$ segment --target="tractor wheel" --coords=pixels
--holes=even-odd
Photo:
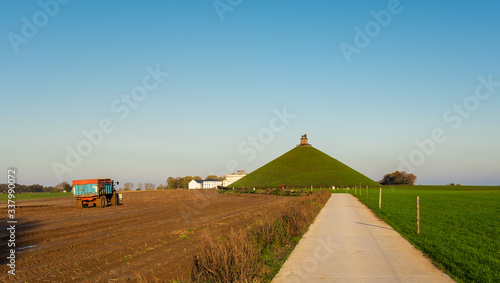
[[[117,201],[117,197],[118,197],[116,193],[117,192],[113,192],[111,199],[111,203],[112,207],[114,205],[118,205]]]
[[[98,208],[102,208],[101,203],[101,198],[96,198],[95,201],[95,206]]]
[[[83,201],[81,200],[77,200],[76,203],[76,207],[79,208],[83,208]]]
[[[106,196],[101,196],[101,207],[103,208],[107,206],[107,200]]]
[[[107,203],[106,196],[102,195],[104,196],[102,196],[95,200],[96,207],[99,208],[103,208],[105,207]]]

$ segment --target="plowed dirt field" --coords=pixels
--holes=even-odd
[[[0,282],[120,282],[127,281],[136,282],[144,279],[150,282],[167,282],[172,279],[188,278],[190,266],[199,248],[201,235],[206,229],[217,236],[226,237],[231,229],[237,230],[255,223],[259,219],[292,202],[295,198],[263,195],[244,195],[220,194],[211,190],[167,190],[159,191],[124,192],[122,205],[103,208],[76,208],[75,199],[71,197],[36,200],[27,200],[16,203],[16,215],[18,223],[16,227],[16,277],[8,275],[7,258],[8,254],[7,241],[7,211],[6,204],[0,205],[0,235],[1,239],[0,274]]]

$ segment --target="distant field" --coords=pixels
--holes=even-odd
[[[73,196],[71,192],[65,193],[67,192],[63,193],[31,193],[15,194],[15,199],[13,200],[23,200],[36,199],[49,198],[64,197],[68,197]],[[0,201],[7,201],[8,199],[8,194],[0,194]]]
[[[382,198],[382,209],[379,211],[379,188],[370,188],[367,197],[366,189],[356,190],[356,196],[403,236],[459,282],[497,282],[500,275],[500,187],[442,186],[415,186],[411,187],[383,187]],[[420,234],[416,233],[416,196],[420,196]],[[348,193],[355,194],[354,189],[350,189]],[[335,192],[345,192],[345,190],[338,190]]]

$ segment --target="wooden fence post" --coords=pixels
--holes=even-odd
[[[420,232],[420,209],[419,200],[419,196],[417,196],[417,234],[421,233]]]
[[[382,188],[380,188],[379,199],[379,209],[381,209],[381,204],[382,192]]]

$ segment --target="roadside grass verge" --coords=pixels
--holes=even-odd
[[[190,278],[194,282],[251,282],[255,281],[270,282],[276,274],[328,200],[331,194],[327,189],[308,196],[297,198],[295,203],[277,211],[272,215],[260,220],[247,229],[239,231],[231,231],[228,239],[220,239],[207,232],[203,237],[201,250],[194,259]]]
[[[369,189],[366,196],[366,189],[356,190],[352,189],[348,191],[368,206],[381,218],[426,255],[458,282],[498,282],[500,275],[500,187],[444,186],[413,186],[411,187],[382,187],[382,206],[379,210],[379,189]],[[420,234],[416,233],[416,196],[420,196]]]
[[[70,197],[74,195],[70,192],[65,192],[63,193],[23,193],[15,194],[15,199],[11,199],[14,200],[25,200],[34,199],[51,198],[66,197]],[[0,201],[7,201],[8,199],[8,194],[0,194]]]

